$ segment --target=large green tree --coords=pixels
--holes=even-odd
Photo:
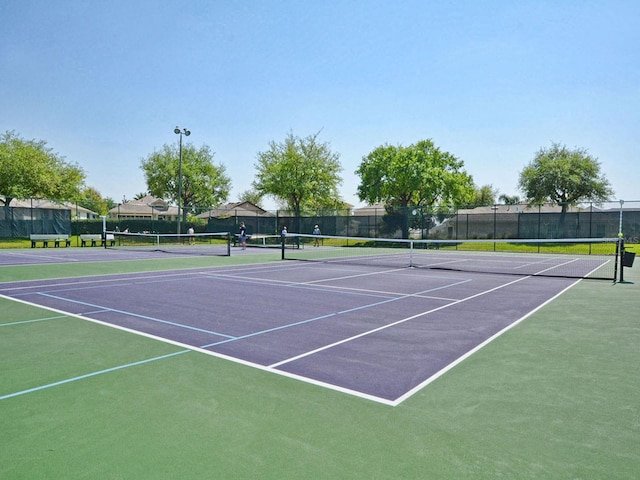
[[[548,202],[560,205],[564,214],[568,207],[583,201],[601,202],[606,200],[614,193],[605,175],[601,173],[599,161],[584,149],[580,148],[570,149],[558,143],[552,143],[551,148],[542,148],[536,153],[535,158],[521,171],[519,179],[519,187],[525,194],[528,200],[533,203],[544,203]]]
[[[297,217],[306,209],[334,208],[342,203],[339,197],[338,188],[342,181],[340,174],[342,169],[339,159],[339,154],[332,152],[329,145],[318,140],[319,133],[302,138],[289,133],[283,142],[271,142],[267,151],[257,153],[256,172],[253,188],[262,195],[270,195],[286,205]]]
[[[141,161],[141,168],[144,173],[149,193],[154,196],[177,203],[179,189],[181,194],[182,220],[186,221],[187,213],[193,211],[198,206],[205,207],[216,206],[227,199],[231,186],[230,178],[226,174],[226,170],[223,164],[214,164],[213,159],[214,155],[208,146],[204,145],[198,149],[188,142],[182,146],[182,187],[178,189],[180,173],[180,158],[178,145],[164,145],[160,151],[155,151],[146,158]]]
[[[472,200],[474,195],[474,184],[471,176],[463,169],[464,163],[453,155],[442,151],[429,138],[407,147],[385,145],[377,148],[363,158],[356,174],[360,176],[361,182],[357,189],[360,200],[372,203],[382,202],[402,207],[413,206],[432,206],[438,204],[465,204]]]
[[[390,224],[390,229],[400,228],[404,238],[408,236],[409,221],[407,215],[407,207],[434,207],[440,205],[460,205],[467,204],[473,200],[475,189],[472,177],[465,171],[463,161],[435,146],[432,140],[427,139],[406,147],[386,145],[377,148],[364,157],[356,173],[362,179],[357,191],[360,200],[371,204],[381,202],[387,206],[387,220]]]
[[[43,140],[25,140],[13,131],[7,131],[0,136],[0,194],[5,197],[4,201],[7,206],[13,198],[21,198],[36,197],[60,200],[77,200],[84,186],[85,173],[78,165],[65,161],[63,157],[54,152]]]

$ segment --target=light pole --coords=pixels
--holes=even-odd
[[[179,164],[178,187],[178,207],[177,230],[177,234],[180,235],[181,233],[181,205],[182,183],[182,135],[189,136],[191,132],[187,129],[176,126],[173,133],[180,135],[179,144]]]

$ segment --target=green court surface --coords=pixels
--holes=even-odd
[[[395,408],[384,405],[66,315],[0,297],[0,479],[27,479],[429,479],[633,479],[640,473],[640,345],[640,267],[625,270],[625,282],[582,281]],[[0,281],[171,268],[229,264],[238,261],[258,261],[258,256],[241,258],[181,259],[160,264],[139,262],[0,268]]]

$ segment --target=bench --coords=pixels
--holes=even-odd
[[[93,247],[97,246],[97,242],[100,241],[100,243],[103,247],[105,245],[105,241],[109,243],[111,246],[115,245],[115,236],[112,234],[107,234],[104,240],[102,234],[81,234],[80,237],[81,242],[81,246],[84,247],[88,244]]]
[[[55,247],[59,247],[61,244],[69,248],[71,242],[69,236],[65,234],[30,234],[31,248],[35,248],[37,246],[37,242],[42,242],[44,248],[49,247],[49,242],[53,242]]]
[[[81,246],[83,247],[87,246],[88,242],[93,247],[97,246],[97,242],[102,240],[102,235],[98,234],[81,234],[80,237],[81,242]]]

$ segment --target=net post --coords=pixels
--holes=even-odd
[[[624,252],[625,248],[624,244],[623,223],[623,210],[624,200],[620,200],[619,221],[618,237],[619,239],[619,254],[620,282],[624,282]]]
[[[411,269],[414,265],[413,260],[414,241],[410,241],[409,246],[410,250],[409,261],[409,266]]]
[[[226,241],[227,239],[227,256],[231,256],[231,232],[227,232]]]
[[[285,260],[285,235],[281,235],[281,260]]]
[[[620,255],[620,239],[618,239],[615,243],[614,267],[614,275],[613,282],[616,283],[618,278],[619,260],[621,260]]]
[[[624,239],[625,238],[621,237],[619,242],[620,244],[620,264],[619,262],[620,270],[620,283],[624,283],[624,258],[625,250]]]
[[[106,222],[107,216],[105,215],[101,215],[102,221],[102,231],[101,238],[105,249],[107,249],[107,235]]]

